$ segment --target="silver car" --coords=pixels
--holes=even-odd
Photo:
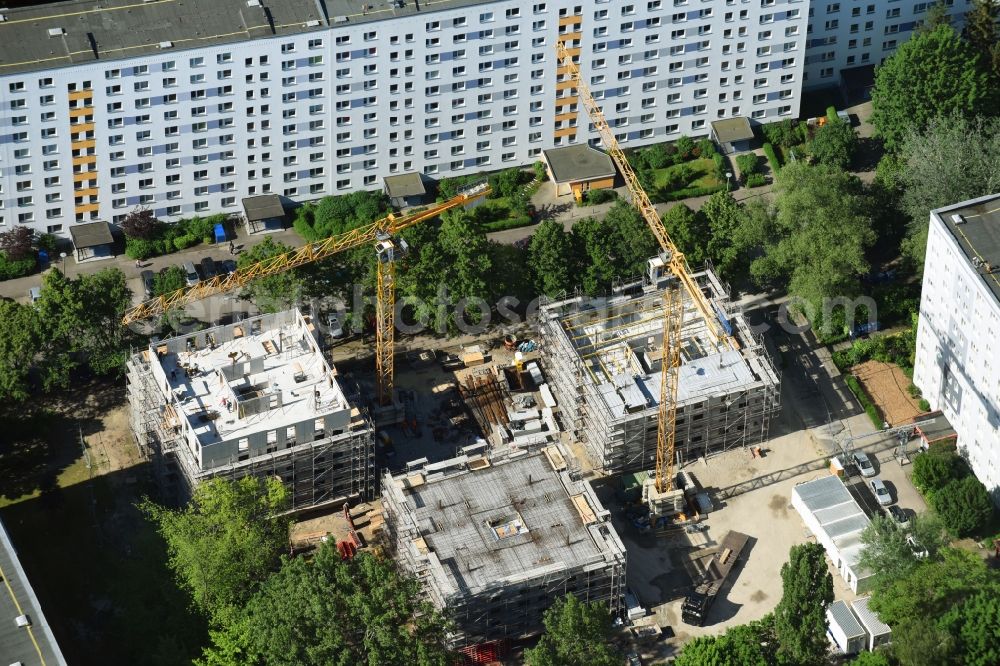
[[[871,487],[879,504],[883,506],[888,506],[894,503],[888,490],[881,479],[875,478],[870,481]]]
[[[872,462],[867,454],[863,452],[854,452],[853,457],[854,461],[863,477],[871,477],[875,476],[876,472]]]

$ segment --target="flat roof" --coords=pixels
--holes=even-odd
[[[1000,303],[1000,194],[994,194],[931,211],[950,233],[969,261],[981,263],[977,268],[974,262],[974,267],[998,303]],[[953,216],[960,215],[964,222],[957,224]]]
[[[387,195],[391,198],[417,196],[426,194],[426,189],[422,178],[420,174],[416,172],[385,177],[384,182]]]
[[[927,442],[931,443],[957,437],[957,433],[943,413],[938,412],[929,417],[914,423],[916,427]]]
[[[298,312],[286,323],[255,332],[249,323],[225,326],[234,330],[233,340],[173,352],[170,340],[153,343],[151,347],[161,366],[172,394],[202,446],[243,437],[266,430],[275,430],[341,410],[350,409],[348,401],[336,379],[336,372],[328,365],[311,332]],[[230,377],[237,363],[246,364],[247,372]],[[250,401],[260,401],[264,409],[244,408]],[[207,329],[196,334],[208,338],[216,329]]]
[[[108,223],[101,221],[79,224],[74,224],[70,226],[70,233],[74,247],[79,249],[95,247],[110,244],[114,242]]]
[[[461,596],[472,595],[507,584],[590,564],[603,566],[619,556],[624,559],[624,551],[596,495],[582,482],[572,481],[566,471],[557,471],[544,451],[470,464],[439,472],[432,471],[448,466],[453,460],[426,466],[424,471],[388,481],[405,496],[410,521],[419,526],[418,553],[435,556],[441,567],[431,567],[439,587]]]
[[[65,666],[66,662],[40,606],[7,532],[0,521],[0,577],[4,581],[0,588],[0,664],[20,663],[24,666],[59,665]],[[30,627],[19,627],[14,620],[21,614],[27,615],[30,622]]]
[[[242,203],[245,215],[248,221],[257,221],[282,218],[285,216],[285,211],[279,196],[271,194],[272,195],[260,195],[242,199]]]
[[[848,639],[860,637],[865,635],[865,630],[844,600],[835,600],[827,609],[827,616],[830,621],[836,623],[840,628]]]
[[[748,119],[745,117],[735,117],[733,118],[713,121],[711,124],[712,131],[716,138],[721,143],[729,143],[753,139],[754,135]]]
[[[325,30],[334,27],[400,18],[487,3],[492,0],[403,0],[402,4],[387,0],[243,0],[76,0],[1,10],[7,21],[0,22],[0,75],[45,70],[103,60],[110,60],[277,36]],[[50,37],[50,31],[65,31]]]
[[[98,60],[126,58],[181,49],[244,41],[256,38],[323,29],[326,19],[319,10],[321,4],[313,0],[157,0],[77,0],[36,6],[3,10],[6,20],[0,24],[0,74],[41,70],[87,63]]]
[[[862,549],[860,534],[871,523],[841,479],[834,474],[796,485],[791,492],[799,497],[806,510],[811,512],[829,541],[835,544],[841,557],[856,574],[862,574],[855,568]]]
[[[857,599],[850,605],[860,622],[872,636],[882,636],[891,633],[891,628],[879,619],[877,614],[869,608],[870,596],[866,596]]]
[[[597,178],[613,176],[617,173],[612,160],[607,154],[592,147],[587,144],[577,144],[542,151],[554,177],[557,182],[573,182]]]

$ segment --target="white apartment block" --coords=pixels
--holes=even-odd
[[[809,19],[803,80],[803,87],[807,89],[840,85],[845,72],[869,70],[860,77],[871,79],[871,68],[893,54],[898,46],[910,37],[923,20],[935,0],[842,0],[838,2],[830,0],[812,0],[808,11]],[[967,0],[944,0],[949,9],[952,25],[960,26],[972,4]]]
[[[942,410],[958,434],[958,446],[977,476],[997,499],[1000,486],[1000,195],[991,195],[931,212],[918,327],[917,348],[913,380],[933,408]]]
[[[683,135],[707,135],[710,121],[740,115],[765,123],[798,115],[805,51],[808,0],[199,0],[83,0],[0,11],[0,231],[21,223],[66,237],[72,224],[97,220],[119,222],[135,205],[149,206],[163,221],[204,213],[239,213],[242,197],[272,193],[296,202],[354,190],[379,188],[385,176],[419,171],[434,178],[532,163],[544,148],[598,139],[553,48],[558,39],[565,39],[625,147],[665,141]]]

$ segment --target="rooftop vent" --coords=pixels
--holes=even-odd
[[[6,19],[6,15],[2,14],[0,14],[0,22],[4,22],[8,19]]]
[[[158,44],[158,48],[163,49],[169,49],[173,47],[173,42],[171,41],[163,41]]]
[[[336,24],[348,22],[348,17],[346,16],[340,15],[342,16],[334,16],[332,21]]]
[[[966,224],[966,218],[960,214],[953,214],[951,217],[952,222],[957,225]]]
[[[247,6],[250,7],[260,7],[261,5],[261,1],[259,0],[247,0]]]
[[[65,35],[65,30],[62,28],[50,28],[47,32],[49,37],[57,37]]]
[[[310,20],[305,23],[306,27],[317,27],[321,25],[321,22],[318,20]]]

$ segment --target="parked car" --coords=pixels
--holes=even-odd
[[[905,530],[911,526],[909,514],[898,506],[893,505],[885,508],[887,516],[897,524],[901,528]]]
[[[929,555],[928,551],[921,545],[916,540],[912,535],[908,535],[906,539],[907,543],[916,558],[921,559],[927,558]]]
[[[218,272],[214,260],[210,257],[206,257],[201,260],[200,264],[201,272],[203,279],[208,280],[216,276]]]
[[[870,481],[871,487],[879,504],[883,506],[888,506],[894,503],[893,502],[890,493],[881,479],[875,478]]]
[[[28,292],[29,298],[29,302],[33,304],[40,300],[41,296],[41,288],[36,286],[29,288]]]
[[[324,322],[328,328],[329,335],[330,335],[334,338],[343,338],[345,334],[341,321],[337,313],[332,312],[325,314]]]
[[[182,269],[185,275],[186,286],[194,286],[200,282],[200,277],[194,263],[189,261],[182,264]]]
[[[236,271],[237,266],[235,260],[224,260],[219,263],[219,275],[227,275],[232,273]]]
[[[876,474],[875,469],[868,455],[863,452],[854,452],[853,457],[854,461],[863,477],[872,477]]]
[[[146,298],[152,298],[154,295],[154,283],[155,275],[153,271],[148,269],[141,272],[140,276]]]

